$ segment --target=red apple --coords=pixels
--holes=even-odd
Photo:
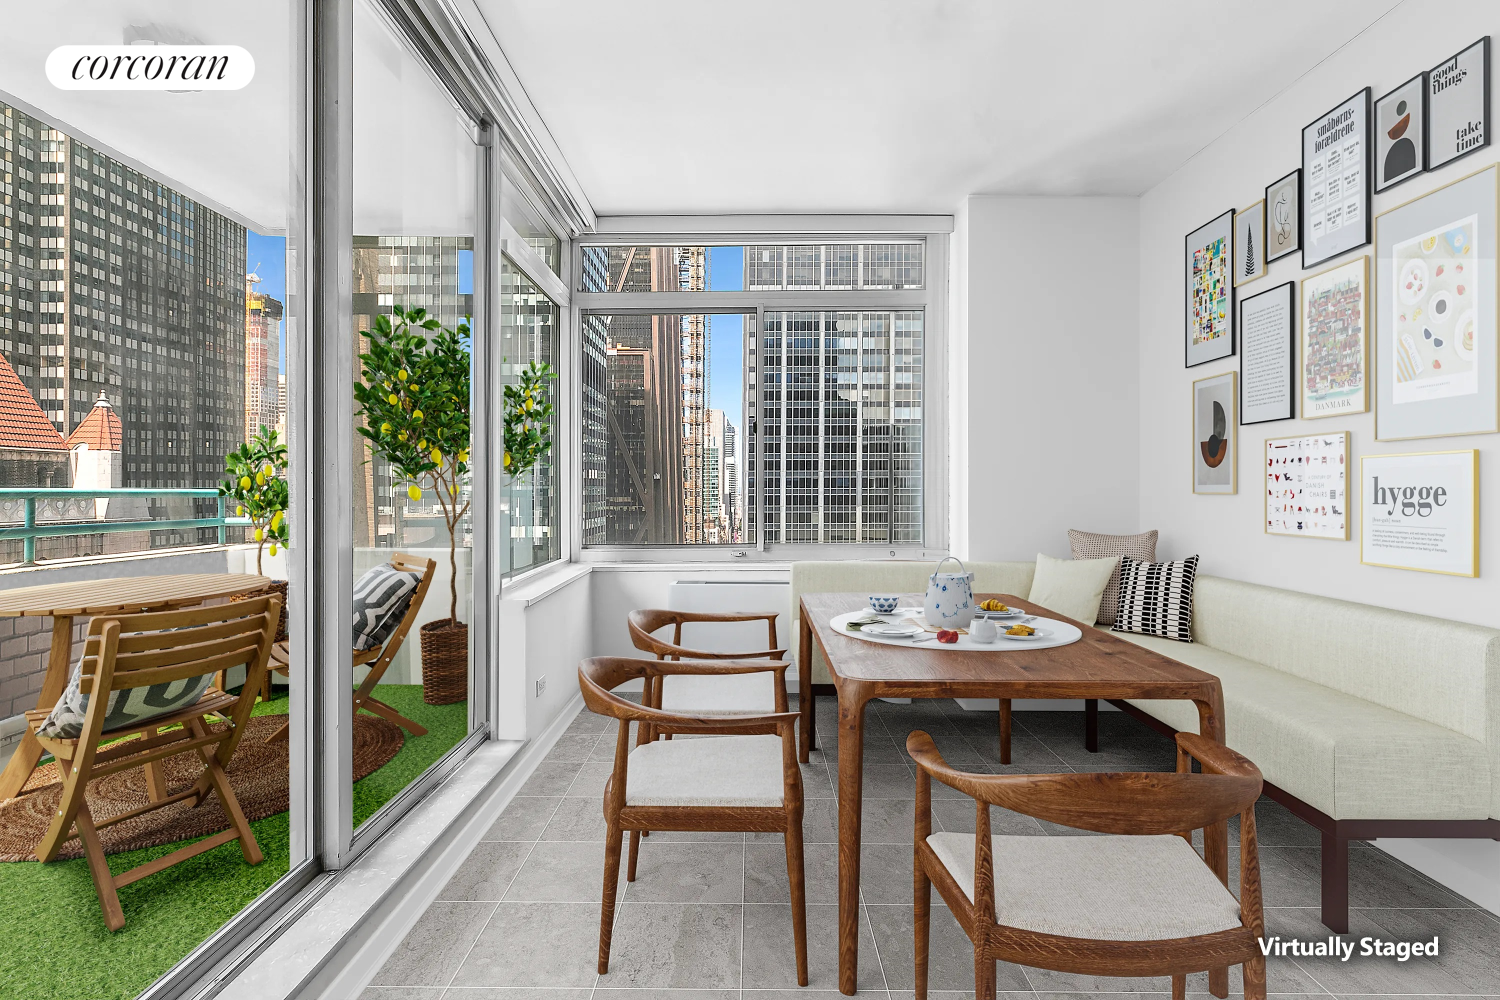
[[[937,633],[936,638],[938,642],[953,644],[958,642],[959,638],[959,632],[950,630],[942,630]]]

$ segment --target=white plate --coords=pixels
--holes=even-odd
[[[922,627],[915,625],[909,625],[877,623],[863,626],[860,631],[874,635],[893,637],[913,636],[923,631]]]
[[[1035,629],[1034,634],[1030,635],[1013,635],[1007,634],[1004,630],[1000,630],[998,638],[1013,641],[1032,641],[1049,638],[1054,634],[1051,629]]]
[[[1026,616],[1026,612],[1016,608],[1011,608],[1006,611],[976,611],[976,618],[981,617],[997,620]]]

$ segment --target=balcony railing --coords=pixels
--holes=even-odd
[[[248,517],[226,517],[226,499],[215,489],[142,489],[0,488],[0,541],[19,539],[23,541],[23,564],[36,563],[36,539],[137,531],[216,529],[218,544],[226,544],[226,526],[250,524]],[[150,517],[150,508],[172,507],[174,498],[188,501],[215,500],[215,515],[207,517]],[[110,506],[115,500],[121,501],[111,516]],[[134,516],[144,511],[147,516]]]

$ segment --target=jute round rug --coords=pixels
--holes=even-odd
[[[226,773],[247,818],[254,821],[289,809],[289,741],[264,742],[286,722],[285,715],[252,716]],[[202,837],[230,827],[217,796],[211,793],[196,809],[181,801],[100,830],[100,839],[107,855]],[[17,798],[0,802],[0,862],[36,861],[34,853],[61,801],[61,788],[55,762],[38,768]],[[387,720],[363,713],[355,715],[353,731],[353,777],[355,781],[372,773],[395,757],[404,743],[403,729]],[[90,782],[86,799],[96,823],[149,802],[143,770],[137,767]],[[168,757],[162,763],[169,794],[185,790],[200,777],[205,769],[196,751]],[[66,842],[57,859],[81,858],[82,851],[77,838]]]

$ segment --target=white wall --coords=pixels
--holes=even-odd
[[[590,624],[595,618],[587,567],[558,566],[540,580],[502,588],[502,597],[496,604],[498,647],[496,737],[502,739],[525,739],[539,736],[578,695],[577,670],[580,661],[594,654]],[[545,689],[538,695],[536,682],[545,679]]]
[[[592,655],[640,656],[631,642],[626,625],[628,612],[638,609],[670,607],[668,589],[677,580],[783,580],[787,585],[785,604],[788,613],[790,608],[789,570],[784,566],[761,567],[751,566],[717,569],[700,564],[685,564],[677,566],[642,564],[619,564],[594,567],[591,579],[593,608]],[[790,647],[795,641],[788,627],[780,623],[778,637],[782,645]]]
[[[1500,478],[1500,439],[1493,435],[1376,443],[1372,413],[1349,417],[1284,421],[1239,427],[1238,495],[1198,496],[1191,493],[1191,381],[1238,368],[1238,357],[1183,369],[1183,236],[1228,208],[1242,208],[1263,197],[1264,187],[1300,164],[1300,128],[1368,84],[1375,98],[1486,34],[1500,35],[1500,5],[1482,2],[1439,3],[1434,0],[1410,0],[1213,143],[1140,200],[1140,527],[1161,529],[1160,554],[1175,557],[1201,553],[1201,572],[1492,626],[1500,626],[1500,532],[1492,522],[1481,525],[1481,578],[1467,579],[1361,565],[1356,522],[1346,543],[1266,535],[1262,530],[1263,502],[1259,487],[1259,453],[1264,438],[1350,430],[1352,460],[1366,454],[1480,448],[1481,497],[1493,497]],[[1494,145],[1373,197],[1375,215],[1500,159],[1500,145]],[[1250,295],[1373,251],[1366,247],[1303,272],[1297,253],[1270,264],[1267,275],[1237,290]]]
[[[1136,531],[1138,484],[1136,409],[1137,200],[1129,198],[971,196],[964,207],[954,239],[963,241],[954,254],[955,328],[954,394],[967,393],[967,405],[956,422],[967,425],[967,439],[956,438],[958,464],[967,466],[967,482],[954,482],[964,493],[954,508],[967,511],[967,522],[954,538],[966,537],[967,555],[978,560],[1032,559],[1038,552],[1067,557],[1067,528],[1119,533]]]
[[[1262,530],[1259,455],[1263,439],[1323,431],[1351,431],[1351,459],[1364,454],[1467,448],[1481,449],[1481,497],[1493,497],[1500,482],[1500,439],[1493,435],[1406,442],[1375,442],[1373,414],[1306,421],[1300,419],[1239,428],[1239,493],[1231,496],[1201,496],[1191,493],[1190,397],[1193,379],[1238,369],[1238,358],[1183,369],[1183,235],[1230,208],[1242,208],[1263,197],[1264,187],[1299,165],[1301,127],[1368,84],[1375,99],[1485,34],[1500,35],[1500,5],[1480,1],[1409,0],[1215,141],[1140,200],[1139,528],[1161,530],[1159,556],[1176,557],[1200,553],[1202,572],[1491,626],[1500,626],[1500,533],[1493,521],[1481,527],[1481,578],[1456,578],[1360,565],[1357,523],[1347,543],[1265,535]],[[1377,844],[1473,899],[1493,908],[1500,899],[1500,844],[1487,841],[1389,841]],[[1494,145],[1373,197],[1375,215],[1500,159],[1500,145]],[[1240,288],[1250,295],[1372,250],[1367,247],[1302,273],[1299,254],[1272,263],[1266,276]]]

